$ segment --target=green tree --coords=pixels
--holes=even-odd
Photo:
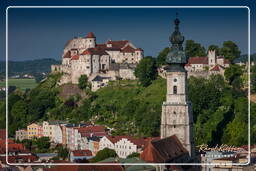
[[[115,150],[110,149],[108,148],[104,148],[104,149],[99,151],[99,153],[98,151],[96,155],[93,159],[93,162],[98,162],[111,157],[117,157],[117,155],[115,151]]]
[[[64,147],[61,145],[57,147],[58,158],[62,158],[60,159],[65,160],[68,158],[69,153],[68,149]]]
[[[134,152],[133,153],[127,156],[127,158],[129,158],[140,157],[140,153]]]
[[[256,65],[255,65],[251,67],[251,89],[252,93],[256,93]]]
[[[206,56],[205,48],[198,43],[197,43],[193,40],[187,40],[185,46],[185,52],[187,57],[203,56]]]
[[[216,45],[211,45],[208,47],[208,51],[211,50],[215,50],[215,54],[218,55],[220,54],[220,50],[218,46]]]
[[[85,89],[88,85],[88,79],[87,75],[81,75],[79,79],[78,87],[81,89]]]
[[[231,83],[235,80],[240,79],[240,77],[243,73],[242,67],[235,64],[231,65],[229,66],[231,67],[226,68],[225,71],[224,76],[225,74],[225,78],[229,83],[231,85],[233,84]]]
[[[36,145],[39,153],[40,152],[48,152],[51,144],[50,141],[49,137],[41,137],[36,140]]]
[[[168,52],[169,54],[170,49],[171,48],[167,47],[165,48],[158,54],[156,64],[157,62],[157,66],[165,65],[166,63],[166,59]]]
[[[12,108],[10,113],[9,114],[10,118],[9,116],[11,122],[8,123],[10,123],[9,130],[10,135],[14,135],[16,130],[26,127],[27,123],[27,117],[28,109],[27,104],[22,100],[20,100],[14,104]]]
[[[241,53],[238,47],[234,42],[230,41],[226,41],[223,43],[223,47],[220,50],[220,54],[224,56],[225,58],[231,60],[229,61],[233,61],[235,59],[240,57],[240,53]]]
[[[139,80],[142,86],[146,87],[150,85],[152,82],[152,80],[155,80],[157,76],[157,71],[156,62],[154,58],[150,56],[147,56],[140,61],[135,70],[135,75]]]

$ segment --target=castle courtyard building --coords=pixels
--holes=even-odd
[[[96,43],[96,37],[93,32],[89,32],[86,37],[80,37],[69,40],[65,46],[62,57],[62,65],[52,65],[51,68],[52,72],[59,72],[63,73],[61,80],[59,84],[65,84],[70,82],[74,84],[78,84],[78,81],[81,75],[87,75],[90,81],[99,74],[104,77],[110,77],[113,81],[116,77],[120,77],[120,72],[111,72],[111,65],[116,64],[138,64],[144,55],[142,49],[137,47],[127,40],[122,40],[118,41],[108,40],[105,44],[100,44]],[[121,73],[123,75],[123,79],[135,78],[129,74],[127,77]],[[132,71],[127,72],[133,73]]]

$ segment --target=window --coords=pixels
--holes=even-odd
[[[175,77],[174,82],[177,82],[177,79]]]
[[[173,86],[173,94],[177,94],[177,86]]]

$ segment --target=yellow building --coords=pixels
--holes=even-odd
[[[33,123],[27,126],[27,133],[28,139],[34,138],[32,137],[38,138],[43,136],[43,130],[41,125],[39,124]]]

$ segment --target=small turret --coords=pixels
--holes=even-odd
[[[96,44],[96,38],[93,32],[89,32],[85,38],[86,38],[86,42],[87,48],[95,48]]]

